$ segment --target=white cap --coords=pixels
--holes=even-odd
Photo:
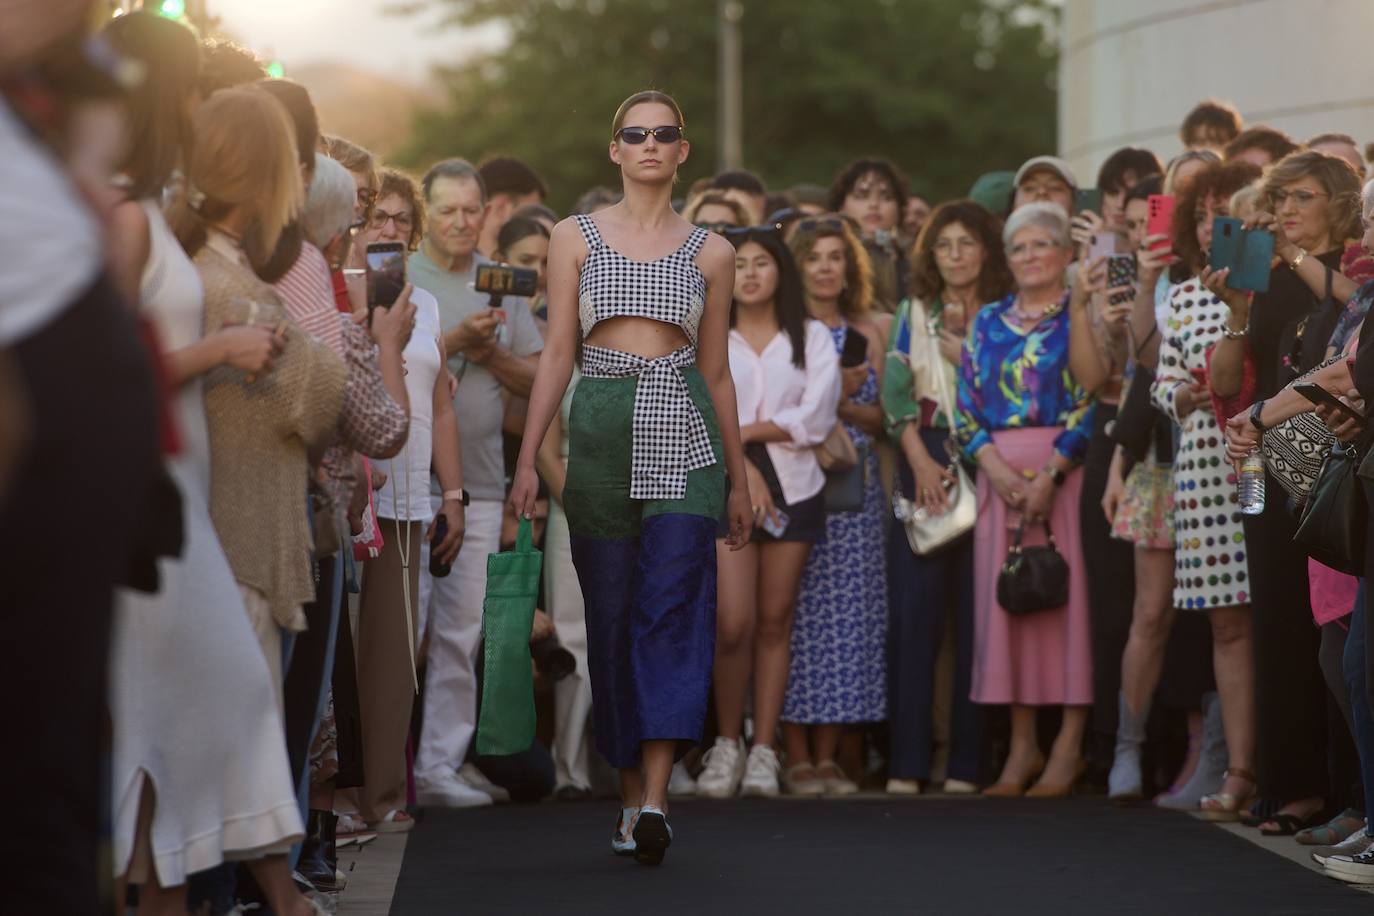
[[[1018,187],[1029,173],[1038,169],[1047,169],[1055,172],[1073,188],[1078,188],[1079,184],[1066,162],[1058,157],[1046,155],[1031,158],[1021,165],[1015,175],[1013,186]]]

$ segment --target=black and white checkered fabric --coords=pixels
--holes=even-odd
[[[706,426],[680,370],[695,364],[697,335],[707,284],[694,260],[706,238],[706,231],[698,227],[676,252],[651,262],[633,261],[605,245],[590,217],[576,216],[589,248],[579,284],[580,318],[584,339],[598,321],[619,316],[643,317],[681,326],[693,344],[652,360],[622,351],[587,345],[582,348],[582,373],[589,378],[613,378],[638,377],[633,411],[631,499],[683,499],[688,471],[716,463]]]
[[[648,318],[681,327],[694,346],[697,342],[699,323],[705,306],[706,282],[695,260],[708,236],[707,230],[697,227],[679,249],[664,257],[648,262],[631,260],[604,243],[591,217],[577,214],[576,219],[588,246],[588,255],[583,264],[579,281],[579,312],[583,338],[590,334],[596,323],[609,318],[626,316]]]
[[[704,419],[694,403],[680,368],[695,364],[696,352],[693,347],[684,347],[652,360],[618,350],[584,345],[582,372],[588,378],[619,378],[638,376],[634,403],[631,487],[630,496],[634,499],[679,499],[686,495],[686,472],[714,464],[715,460]]]

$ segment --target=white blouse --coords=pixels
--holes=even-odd
[[[405,368],[405,380],[410,406],[410,423],[407,441],[401,452],[392,459],[374,461],[388,477],[376,496],[375,509],[378,518],[427,521],[434,516],[430,501],[434,389],[437,377],[443,368],[439,340],[441,326],[437,300],[426,290],[414,286],[410,300],[417,306],[414,330],[402,354]],[[389,531],[384,531],[384,537],[392,535]]]
[[[740,426],[771,421],[789,434],[790,441],[766,443],[767,451],[776,471],[784,500],[790,505],[813,497],[822,491],[826,481],[812,448],[823,442],[837,421],[837,408],[840,400],[841,382],[838,357],[829,331],[819,321],[806,320],[805,369],[795,366],[790,337],[781,330],[765,347],[762,353],[757,353],[737,330],[730,330],[728,345],[729,363],[736,390]]]

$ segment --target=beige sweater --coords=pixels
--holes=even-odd
[[[211,454],[210,513],[236,580],[265,594],[276,622],[296,632],[306,627],[301,606],[314,599],[315,591],[311,554],[313,544],[306,498],[309,471],[308,451],[321,449],[335,429],[347,380],[344,361],[324,344],[314,340],[289,319],[272,287],[259,280],[246,266],[231,260],[212,242],[193,258],[205,289],[205,334],[212,333],[228,322],[285,328],[286,343],[271,372],[250,382],[243,371],[223,365],[205,375],[205,403]]]

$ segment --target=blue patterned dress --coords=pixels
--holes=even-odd
[[[884,536],[887,508],[872,437],[851,424],[845,424],[857,447],[867,447],[864,505],[860,512],[827,512],[825,542],[814,545],[805,568],[795,613],[791,647],[791,663],[782,716],[783,721],[809,724],[881,721],[886,717],[886,672],[887,584]],[[852,400],[857,405],[875,405],[880,398],[876,374],[871,367],[866,380]],[[848,324],[830,329],[837,351],[841,352]]]

